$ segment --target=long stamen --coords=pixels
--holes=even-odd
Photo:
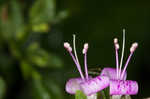
[[[84,78],[83,73],[82,73],[80,64],[78,58],[76,50],[76,48],[75,44],[76,46],[75,41],[75,35],[73,35],[73,43],[74,49],[75,57],[80,69],[82,77]]]
[[[71,52],[69,52],[72,58],[76,65],[82,79],[84,80],[84,77],[82,72],[81,69],[80,65],[78,64],[74,56]]]
[[[86,43],[85,42],[83,50],[84,58],[85,71],[86,78],[88,81],[88,75],[87,62],[87,56],[88,44]]]
[[[121,71],[123,59],[124,54],[125,42],[125,29],[123,29],[123,39],[122,52],[120,63],[119,74],[119,79],[121,75]]]
[[[133,43],[130,49],[130,54],[124,67],[123,71],[121,75],[121,79],[122,79],[126,70],[130,60],[132,55],[133,55],[133,53],[136,49],[138,47],[138,43]]]
[[[77,54],[76,49],[75,39],[75,35],[73,33],[73,44],[75,56],[76,59],[78,64],[80,65]]]
[[[64,45],[65,49],[66,48],[73,60],[76,65],[82,79],[84,79],[83,72],[82,74],[81,68],[77,61],[76,61],[75,57],[72,53],[72,48],[71,48],[69,43],[67,42],[65,42]]]
[[[116,53],[116,66],[117,78],[118,80],[118,74],[119,76],[118,72],[119,70],[119,65],[118,52],[119,47],[118,40],[116,37],[114,40],[115,51]]]

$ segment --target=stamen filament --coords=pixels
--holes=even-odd
[[[78,58],[76,50],[75,41],[75,35],[73,35],[73,44],[75,56],[76,61],[78,65],[77,65],[79,69],[80,75],[82,75],[81,78],[84,79],[83,73],[82,73],[80,64]]]
[[[116,66],[117,78],[118,80],[119,73],[118,75],[119,67],[118,69],[119,66],[118,59],[119,61],[118,56],[118,50],[116,48]]]
[[[84,59],[85,71],[86,78],[88,81],[88,75],[87,62],[87,53],[84,54]]]
[[[116,37],[114,40],[115,51],[116,53],[116,70],[117,74],[116,72],[117,76],[116,74],[117,78],[118,80],[118,75],[119,75],[118,73],[119,69],[119,65],[118,52],[119,47],[118,40]]]
[[[121,77],[120,78],[122,79],[124,75],[128,65],[132,55],[133,55],[133,52],[131,52],[127,60],[123,70],[121,74]]]
[[[121,71],[123,60],[124,54],[125,42],[125,29],[123,29],[123,39],[122,52],[120,63],[119,74],[119,79],[121,75]]]
[[[131,58],[131,57],[138,46],[138,43],[134,42],[136,43],[133,43],[130,49],[130,54],[124,67],[123,71],[121,75],[121,80],[123,77],[125,72]]]
[[[88,47],[88,43],[85,43],[84,46],[83,51],[82,51],[84,55],[84,62],[85,74],[87,81],[88,79],[88,75],[87,62],[87,53]]]
[[[81,69],[80,65],[78,64],[73,54],[71,53],[73,52],[69,52],[69,53],[77,67],[78,70],[82,79],[84,80],[84,77],[82,72]]]
[[[75,56],[77,63],[80,65],[77,54],[76,50],[75,39],[75,35],[73,33],[73,44]]]

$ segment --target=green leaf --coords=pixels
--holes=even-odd
[[[34,43],[31,43],[27,49],[27,54],[29,58],[28,58],[30,62],[36,65],[36,66],[43,67],[55,67],[59,68],[62,67],[63,63],[61,59],[61,58],[54,54],[52,54],[41,48],[40,49],[40,45],[36,42],[32,42]]]
[[[35,25],[36,24],[45,23],[50,22],[54,19],[55,13],[55,0],[36,0],[36,1],[30,11],[30,19],[31,23]]]
[[[32,99],[51,99],[51,95],[50,94],[46,89],[44,86],[42,79],[42,76],[37,72],[36,71],[32,72],[33,76],[32,74],[33,77],[32,86],[33,86],[32,93],[33,91],[32,96],[33,96]]]
[[[79,90],[78,90],[75,95],[75,99],[87,99],[83,92]]]
[[[0,26],[2,34],[2,35],[6,40],[19,39],[20,35],[24,35],[25,32],[23,32],[24,30],[24,26],[23,22],[24,23],[23,21],[22,8],[21,8],[19,3],[15,0],[11,0],[10,3],[9,7],[7,4],[3,6],[3,10],[2,8],[1,11],[4,15],[5,14],[7,15],[4,17],[7,17],[0,22],[1,23]]]
[[[60,84],[55,80],[56,79],[49,76],[49,78],[45,78],[44,82],[43,80],[45,86],[49,93],[51,93],[51,96],[54,97],[56,98],[54,99],[64,99],[64,97],[62,93],[62,89],[60,88]]]
[[[36,42],[35,42],[31,44],[30,45],[27,49],[27,54],[29,58],[28,58],[30,62],[31,62],[37,66],[43,67],[47,66],[49,61],[49,57],[48,52],[47,53],[44,49],[40,48],[39,44]]]
[[[25,79],[28,79],[32,74],[33,69],[31,65],[31,63],[30,65],[27,61],[23,60],[21,62],[21,70]]]
[[[62,10],[64,11],[59,11],[56,16],[54,20],[53,19],[53,23],[59,23],[60,22],[69,16],[69,12],[66,10]]]
[[[47,33],[49,29],[49,28],[48,24],[40,23],[42,24],[33,25],[32,28],[33,32],[43,33]]]

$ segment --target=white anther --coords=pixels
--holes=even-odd
[[[70,46],[71,45],[67,42],[65,42],[64,45],[64,47],[68,49]]]
[[[67,41],[66,43],[65,41],[64,46],[70,53],[72,50],[72,49],[69,43]]]
[[[84,55],[87,51],[86,49],[83,49],[82,53],[83,52]]]
[[[84,49],[88,49],[88,43],[85,43],[84,45]]]
[[[87,51],[88,49],[88,43],[85,43],[84,46],[82,53],[83,52],[84,55]]]
[[[136,42],[131,45],[135,48],[137,48],[138,47],[138,43]]]
[[[136,42],[134,43],[133,43],[130,49],[130,52],[134,52],[138,46],[138,43]]]
[[[134,52],[135,48],[133,47],[131,47],[130,50],[130,52]]]
[[[115,47],[118,51],[119,47],[119,44],[115,44]]]
[[[118,43],[118,39],[116,38],[114,38],[114,44],[117,44]]]
[[[70,52],[72,52],[72,48],[70,46],[67,50]]]

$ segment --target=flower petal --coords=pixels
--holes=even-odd
[[[77,90],[81,90],[80,85],[81,82],[83,82],[82,78],[72,78],[71,80],[70,78],[68,82],[67,80],[66,87],[65,89],[67,90],[65,91],[71,94],[75,94]]]
[[[106,76],[110,78],[109,79],[113,80],[117,80],[117,75],[116,68],[112,68],[106,67],[108,68],[104,68],[101,73],[100,75],[102,76]],[[122,80],[126,80],[127,75],[126,71],[125,74]]]
[[[110,95],[134,95],[138,93],[138,85],[136,81],[126,80],[111,80],[110,83]]]
[[[81,89],[85,95],[89,96],[96,93],[101,90],[109,86],[109,78],[105,76],[98,76],[94,78],[87,81],[81,83],[80,86],[81,84]]]

